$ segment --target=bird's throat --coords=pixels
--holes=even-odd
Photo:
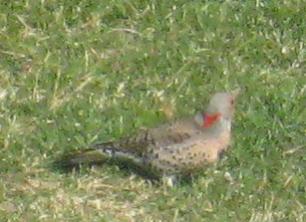
[[[221,114],[219,113],[215,113],[213,114],[204,114],[203,117],[203,127],[205,128],[209,128],[214,125],[214,124],[220,120]]]

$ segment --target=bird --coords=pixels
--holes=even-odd
[[[238,88],[234,90],[226,92],[218,92],[213,94],[204,112],[199,112],[194,115],[162,124],[154,128],[143,129],[133,135],[124,137],[115,141],[109,141],[95,144],[89,148],[68,154],[56,161],[57,165],[66,168],[76,168],[82,165],[94,165],[104,163],[110,160],[121,163],[135,165],[137,169],[164,181],[167,185],[172,186],[176,183],[179,177],[183,175],[190,175],[204,168],[208,165],[217,162],[225,151],[230,147],[231,139],[231,128],[234,116],[236,102],[240,89]]]

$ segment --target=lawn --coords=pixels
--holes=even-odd
[[[306,221],[306,4],[304,0],[272,1],[177,1],[61,0],[24,0],[20,1],[1,1],[0,8],[0,221],[199,221],[244,221],[256,222],[279,221]],[[121,170],[116,165],[105,165],[66,174],[52,168],[50,163],[64,153],[88,147],[92,143],[114,139],[132,134],[143,127],[152,127],[175,118],[193,114],[198,110],[204,109],[210,95],[218,91],[230,90],[238,87],[242,89],[233,126],[233,140],[231,148],[222,160],[206,169],[191,181],[184,182],[172,188],[161,185],[154,185],[132,172]]]

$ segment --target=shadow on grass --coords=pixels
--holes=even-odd
[[[72,157],[75,158],[79,154],[83,153],[85,151],[80,151],[75,153],[71,154],[70,153],[62,155],[49,164],[49,168],[53,171],[58,172],[62,174],[69,174],[73,172],[82,173],[88,173],[91,168],[93,167],[105,165],[113,166],[117,166],[124,174],[124,176],[135,174],[141,177],[150,183],[154,185],[158,186],[162,185],[162,176],[153,170],[148,167],[141,166],[132,162],[128,159],[104,158],[97,158],[82,162],[82,164],[74,163],[71,161]],[[201,174],[199,171],[198,173],[192,174],[177,175],[177,180],[175,183],[176,186],[191,186],[192,182],[198,179]]]

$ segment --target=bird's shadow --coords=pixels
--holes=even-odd
[[[158,173],[152,170],[148,167],[139,166],[128,160],[120,160],[113,158],[102,160],[98,162],[93,163],[70,165],[64,163],[68,162],[64,160],[71,158],[69,154],[67,155],[63,155],[50,163],[49,167],[51,170],[59,173],[68,175],[72,173],[82,174],[85,173],[89,173],[92,168],[101,167],[105,165],[110,166],[116,166],[126,175],[133,175],[131,174],[137,175],[144,179],[148,183],[158,186],[162,185],[162,176]],[[192,175],[186,174],[178,176],[176,182],[175,180],[175,185],[184,186],[192,185],[192,181],[196,181],[200,174],[194,174]]]
[[[49,168],[53,171],[63,174],[77,173],[89,172],[90,169],[98,167],[101,167],[105,165],[110,166],[117,166],[124,174],[129,175],[134,174],[138,175],[146,180],[150,181],[154,184],[158,184],[160,180],[160,179],[159,175],[155,172],[146,167],[140,166],[128,160],[123,160],[125,159],[118,160],[115,158],[111,158],[99,161],[94,162],[96,163],[74,164],[75,165],[70,164],[66,164],[70,158],[69,154],[65,155],[65,154],[60,157],[49,163]]]

